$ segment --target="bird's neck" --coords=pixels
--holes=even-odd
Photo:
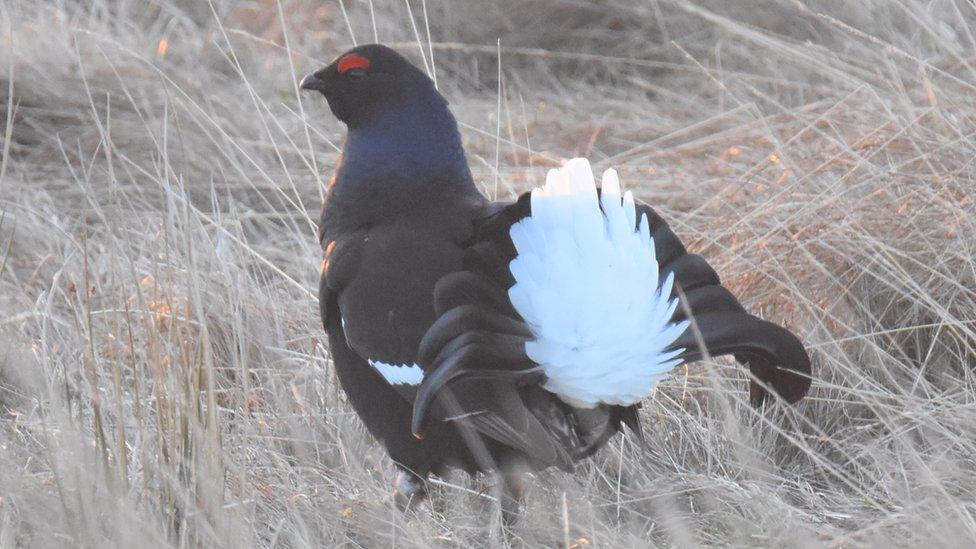
[[[424,105],[415,105],[373,117],[370,123],[351,125],[341,158],[328,192],[321,219],[320,238],[330,239],[343,232],[382,222],[411,217],[431,221],[443,216],[453,220],[466,219],[464,212],[480,211],[486,201],[475,185],[468,166],[456,122],[443,99]],[[457,227],[444,225],[444,228],[464,233]]]
[[[448,109],[447,103],[439,96],[412,101],[409,105],[398,105],[377,113],[368,120],[350,127],[337,175],[337,184],[347,180],[362,184],[373,181],[388,188],[392,185],[417,186],[433,181],[453,181],[457,186],[475,188],[466,159],[456,121]]]

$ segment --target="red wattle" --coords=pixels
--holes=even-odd
[[[363,56],[356,54],[348,54],[339,61],[338,68],[338,73],[343,74],[350,70],[359,68],[360,69],[366,69],[370,67],[371,63],[369,59]]]

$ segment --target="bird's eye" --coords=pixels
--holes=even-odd
[[[343,73],[344,75],[353,79],[361,79],[365,77],[367,73],[365,69],[358,68],[354,68],[348,70]]]

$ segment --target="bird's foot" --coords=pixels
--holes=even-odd
[[[411,509],[416,509],[427,504],[429,500],[426,483],[424,479],[408,470],[398,469],[394,482],[394,498],[397,505],[401,510],[405,511]]]
[[[510,529],[515,527],[520,520],[524,511],[524,505],[522,501],[506,494],[502,496],[501,507],[501,514],[502,524],[505,529]]]

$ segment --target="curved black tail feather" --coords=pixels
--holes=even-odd
[[[680,357],[687,361],[696,361],[707,355],[716,356],[734,354],[738,362],[747,364],[755,377],[764,384],[773,388],[779,396],[788,402],[795,403],[805,396],[811,384],[811,365],[807,353],[796,336],[784,328],[744,312],[708,312],[693,315],[693,323],[671,348],[685,348]],[[750,392],[752,403],[758,406],[771,397],[762,386],[752,380]]]

